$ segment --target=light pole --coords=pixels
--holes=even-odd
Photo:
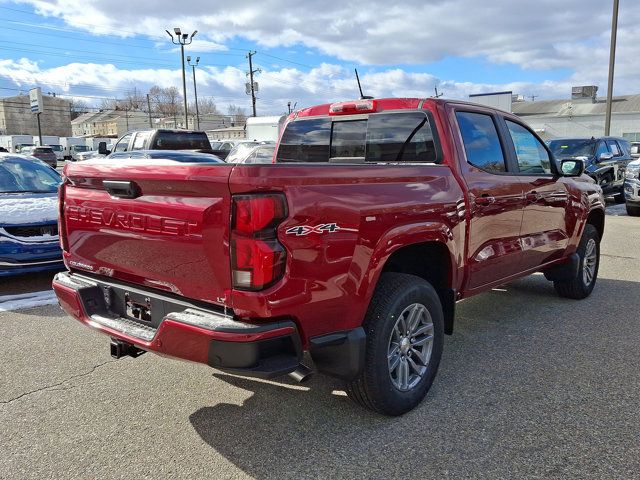
[[[611,33],[610,50],[607,97],[606,105],[605,128],[605,136],[610,135],[610,131],[612,110],[612,99],[614,75],[615,57],[616,47],[617,27],[619,0],[613,0],[613,7],[612,22]]]
[[[191,62],[191,57],[187,55],[187,61],[190,66],[192,66],[193,77],[194,91],[195,102],[196,114],[197,129],[200,130],[199,110],[198,107],[197,89],[196,84],[195,68],[199,63],[200,57],[196,57],[194,65]]]
[[[184,108],[185,124],[185,128],[188,129],[188,115],[187,106],[186,83],[185,63],[184,54],[184,46],[192,43],[192,39],[197,34],[197,30],[190,35],[187,33],[182,33],[179,27],[174,28],[175,37],[167,30],[165,30],[170,37],[173,43],[180,46],[181,52],[182,72],[183,88]]]

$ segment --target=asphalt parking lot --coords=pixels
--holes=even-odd
[[[598,283],[592,296],[583,302],[560,299],[542,275],[535,275],[459,303],[454,336],[447,337],[440,372],[426,400],[415,410],[399,418],[384,418],[360,409],[346,397],[339,382],[318,376],[302,386],[289,381],[269,382],[228,376],[201,365],[185,363],[148,354],[136,359],[113,360],[109,355],[108,338],[83,327],[53,305],[0,313],[0,426],[0,478],[19,478],[509,478],[640,478],[640,356],[637,351],[640,334],[640,219],[626,216],[622,205],[609,208]],[[46,289],[52,275],[37,275],[0,283],[0,295]]]

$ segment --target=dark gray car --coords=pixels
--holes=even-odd
[[[548,142],[548,146],[558,161],[568,158],[580,158],[584,160],[585,166],[585,173],[592,177],[602,188],[605,195],[612,196],[617,203],[624,203],[625,199],[623,187],[627,165],[633,160],[630,153],[631,145],[626,139],[615,137],[572,138],[555,139]]]
[[[57,167],[57,157],[55,153],[51,147],[42,147],[36,146],[22,149],[21,152],[22,154],[32,156],[44,162],[48,165],[54,169]]]

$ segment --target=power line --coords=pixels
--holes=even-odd
[[[81,36],[75,36],[55,34],[51,33],[39,32],[31,30],[3,26],[2,29],[22,32],[32,34],[60,38],[64,38],[73,40],[93,43],[97,43],[103,45],[112,45],[120,47],[127,46],[132,48],[136,48],[148,50],[155,48],[155,46],[143,45],[138,45],[126,42],[111,42],[103,40],[88,39]],[[214,51],[215,55],[232,56],[242,57],[244,55],[240,53],[225,53],[222,51]],[[53,30],[57,30],[69,32],[77,32],[74,30],[65,29],[59,28],[50,28]],[[7,19],[0,18],[0,22],[18,23]],[[170,53],[168,50],[158,50],[162,53]],[[34,28],[47,28],[42,26],[34,26]]]
[[[293,61],[280,57],[270,54],[263,52],[256,52],[262,55],[276,59],[293,64],[313,69],[316,68],[316,67],[298,62]]]

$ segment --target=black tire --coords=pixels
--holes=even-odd
[[[562,297],[574,299],[584,299],[590,295],[596,283],[599,266],[600,252],[600,237],[595,227],[590,224],[586,224],[577,251],[580,258],[579,268],[577,278],[570,280],[554,281],[554,286],[558,294]],[[595,263],[592,274],[591,280],[587,281],[585,274],[585,253],[589,244],[592,239],[595,243]]]
[[[628,215],[631,216],[640,216],[640,206],[637,206],[631,205],[627,203],[626,206],[626,210]]]
[[[623,192],[616,194],[613,197],[614,202],[617,204],[621,204],[625,203],[625,197]]]
[[[433,383],[441,358],[443,346],[443,312],[440,300],[434,288],[422,278],[412,275],[396,273],[385,273],[380,278],[363,323],[366,335],[365,367],[357,378],[347,384],[346,390],[349,397],[364,407],[385,415],[396,416],[408,412],[420,403]],[[431,346],[430,357],[426,364],[426,369],[419,377],[415,374],[417,383],[404,392],[394,384],[390,370],[388,354],[394,329],[402,313],[415,304],[425,306],[433,326],[432,330],[433,342]],[[411,358],[411,352],[407,352],[406,356]],[[420,357],[413,357],[415,362]]]

